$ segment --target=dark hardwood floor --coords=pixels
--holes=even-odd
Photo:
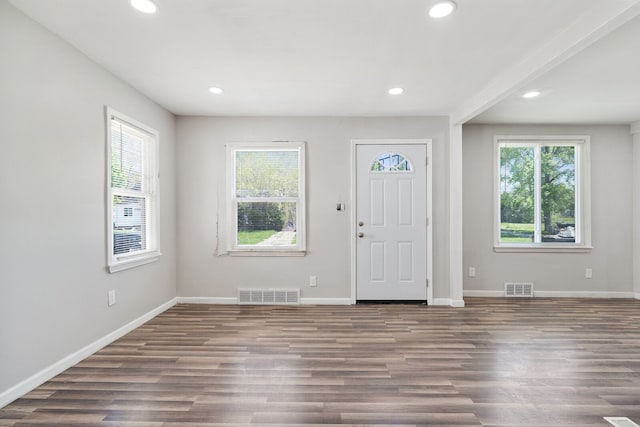
[[[640,424],[640,300],[493,299],[467,298],[465,309],[408,305],[311,306],[246,306],[178,305],[1,410],[0,426],[269,426],[370,425],[423,426],[609,426],[603,416],[627,416]]]

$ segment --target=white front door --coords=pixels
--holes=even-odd
[[[356,282],[356,297],[357,301],[370,300],[427,300],[427,148],[425,144],[387,145],[363,145],[356,145]]]

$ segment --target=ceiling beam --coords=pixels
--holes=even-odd
[[[575,54],[586,48],[640,14],[640,0],[607,1],[607,4],[599,4],[587,10],[579,16],[562,31],[525,57],[495,76],[491,81],[472,96],[457,109],[452,115],[452,124],[456,125],[465,123],[503,100],[518,90],[522,90],[540,76],[549,71]]]

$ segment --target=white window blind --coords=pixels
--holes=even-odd
[[[154,260],[159,254],[159,241],[157,220],[158,212],[157,132],[126,117],[121,114],[109,109],[107,113],[109,141],[109,199],[110,203],[109,220],[110,237],[109,248],[109,264],[111,272]]]

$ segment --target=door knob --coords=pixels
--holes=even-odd
[[[356,235],[360,238],[364,237],[364,233],[360,232]]]
[[[358,224],[360,226],[364,226],[364,222],[363,221],[359,221]]]

